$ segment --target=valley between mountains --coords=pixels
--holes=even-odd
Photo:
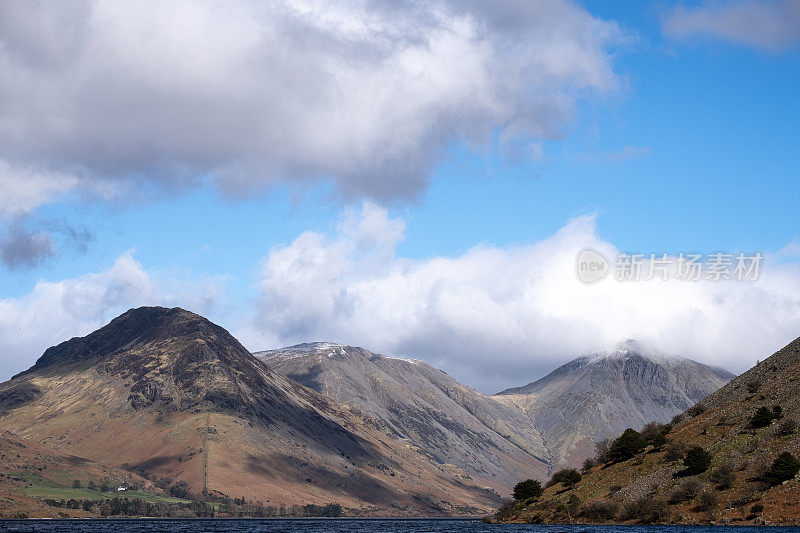
[[[547,480],[555,469],[578,466],[594,454],[594,442],[651,421],[664,422],[716,391],[735,376],[725,371],[681,358],[645,352],[634,340],[608,351],[581,356],[532,383],[487,396],[420,360],[381,356],[360,348],[327,343],[312,343],[252,354],[223,328],[183,309],[134,308],[88,336],[71,339],[47,350],[29,370],[0,385],[0,512],[4,516],[93,516],[117,513],[122,497],[142,502],[139,514],[245,516],[321,512],[368,516],[475,516],[493,512],[521,479]]]

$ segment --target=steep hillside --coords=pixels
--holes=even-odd
[[[311,343],[255,354],[274,370],[337,401],[351,405],[381,420],[399,437],[425,450],[440,464],[454,464],[507,496],[513,484],[521,478],[547,479],[549,454],[530,418],[515,405],[482,394],[459,383],[445,373],[419,360],[385,357],[360,348],[327,343]]]
[[[195,314],[180,309],[142,308],[131,310],[90,335],[65,342],[47,350],[32,368],[0,386],[0,427],[61,453],[84,457],[152,477],[166,477],[187,482],[192,492],[260,500],[269,505],[337,502],[361,513],[415,515],[469,514],[492,505],[498,496],[473,482],[463,470],[436,463],[416,447],[394,437],[379,421],[362,415],[277,374],[253,356],[224,329]]]
[[[796,427],[800,418],[800,339],[798,339],[677,417],[673,427],[668,427],[667,442],[659,446],[649,446],[630,458],[607,462],[593,468],[571,489],[558,484],[546,490],[540,502],[520,503],[506,507],[499,517],[505,521],[588,522],[759,523],[800,523],[800,481],[796,476],[800,463],[800,435]]]
[[[718,389],[735,376],[722,369],[707,366],[687,359],[646,353],[636,342],[628,340],[612,350],[578,358],[560,367],[539,380],[524,386],[503,391],[496,396],[525,409],[534,421],[552,455],[554,467],[580,467],[585,459],[594,455],[594,444],[598,441],[618,434],[628,427],[639,429],[651,421],[665,422]]]
[[[0,518],[45,517],[49,518],[80,517],[90,517],[94,514],[81,508],[58,507],[45,504],[42,499],[64,500],[88,498],[94,500],[124,496],[154,502],[180,502],[154,486],[151,482],[123,469],[110,467],[80,457],[59,454],[40,444],[22,439],[8,432],[1,432],[0,437]],[[80,483],[80,488],[75,485],[76,480]]]

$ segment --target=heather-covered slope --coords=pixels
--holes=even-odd
[[[394,438],[382,424],[281,376],[256,359],[224,329],[195,314],[180,309],[142,308],[127,312],[92,334],[49,348],[33,368],[0,386],[0,427],[64,454],[72,454],[155,477],[186,481],[192,491],[260,500],[269,505],[336,502],[364,513],[421,515],[468,514],[490,507],[498,496],[474,483],[465,472],[452,466],[440,465],[408,443]]]
[[[629,459],[593,467],[572,490],[558,484],[546,490],[541,502],[520,503],[506,508],[501,517],[508,521],[653,522],[691,523],[700,522],[800,524],[800,481],[795,477],[784,481],[775,477],[774,463],[784,452],[800,459],[800,435],[796,427],[800,417],[800,338],[726,385],[679,416],[667,436],[667,442],[659,448],[649,447]],[[697,446],[710,455],[710,468],[697,474],[681,476],[680,472],[686,469],[687,449]],[[761,419],[754,416],[761,409]]]
[[[445,373],[419,360],[385,357],[360,348],[328,343],[312,343],[254,354],[275,370],[337,401],[351,405],[383,421],[399,437],[424,450],[441,464],[453,464],[507,495],[515,482],[522,478],[533,477],[547,479],[549,454],[530,418],[515,405],[482,394],[459,383]]]
[[[612,350],[578,358],[560,367],[541,379],[524,386],[503,391],[497,396],[526,410],[534,421],[551,453],[554,467],[580,467],[586,458],[594,455],[594,444],[601,439],[615,436],[628,427],[639,429],[651,421],[665,422],[718,389],[735,376],[722,369],[708,366],[688,359],[648,354],[636,342],[628,340]]]

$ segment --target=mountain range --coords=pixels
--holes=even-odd
[[[352,405],[384,421],[397,434],[431,453],[437,461],[455,464],[492,487],[501,482],[507,493],[514,480],[529,478],[545,480],[554,468],[580,467],[585,459],[594,455],[596,441],[616,435],[627,427],[640,428],[650,421],[665,422],[725,384],[734,377],[732,373],[684,358],[646,353],[636,341],[628,340],[610,350],[580,357],[560,367],[541,379],[524,386],[505,390],[495,395],[485,395],[461,384],[445,373],[419,360],[378,355],[361,348],[329,343],[311,343],[254,354],[274,370],[337,401]]]
[[[437,462],[413,444],[394,437],[381,422],[338,403],[276,373],[252,355],[224,329],[195,314],[180,309],[144,308],[131,310],[86,337],[72,339],[47,350],[31,369],[0,385],[0,427],[25,440],[44,445],[58,453],[85,458],[155,479],[164,477],[185,482],[191,492],[212,497],[253,497],[270,505],[337,502],[359,514],[404,515],[434,515],[475,514],[487,511],[500,500],[496,493],[472,481],[463,470]]]
[[[148,307],[130,310],[97,331],[47,349],[32,368],[0,385],[0,431],[22,444],[51,451],[55,463],[69,464],[62,457],[74,457],[117,475],[121,472],[166,488],[164,481],[184,484],[188,492],[202,499],[249,497],[271,506],[339,502],[349,514],[406,516],[473,515],[493,510],[521,478],[547,479],[555,467],[574,466],[593,453],[593,442],[625,427],[640,427],[649,420],[666,420],[724,384],[733,375],[684,359],[647,354],[631,341],[611,351],[578,358],[534,383],[492,395],[481,394],[421,360],[382,356],[360,348],[328,343],[310,343],[251,355],[227,330],[186,310]],[[3,455],[0,470],[14,469]],[[26,494],[36,492],[28,480]],[[62,483],[45,477],[43,483]]]

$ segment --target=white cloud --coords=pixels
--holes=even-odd
[[[598,20],[572,1],[490,3],[474,1],[401,2],[302,0],[291,2],[206,1],[72,2],[29,2],[12,0],[0,3],[0,139],[0,179],[13,194],[0,200],[0,214],[11,209],[28,210],[72,188],[99,190],[111,195],[117,186],[142,190],[153,184],[181,187],[203,176],[211,176],[229,192],[243,192],[280,181],[332,179],[342,194],[389,199],[412,197],[423,189],[429,170],[448,143],[456,139],[483,144],[498,129],[505,140],[528,140],[535,152],[537,140],[561,136],[579,93],[612,91],[618,82],[610,63],[610,50],[622,37],[616,24]],[[28,168],[38,169],[32,182]]]
[[[723,1],[705,2],[702,6],[694,8],[676,7],[663,22],[664,34],[674,38],[686,38],[695,36],[710,37],[731,41],[770,51],[779,51],[800,44],[800,0],[731,0]]]
[[[207,313],[214,307],[219,296],[217,285],[211,280],[191,280],[168,274],[147,272],[129,253],[120,256],[110,268],[101,272],[55,282],[39,281],[31,292],[17,299],[13,298],[0,299],[0,359],[3,369],[0,380],[4,380],[32,365],[45,349],[73,337],[87,334],[102,326],[129,308],[148,305],[180,306],[199,313]]]
[[[78,182],[76,178],[43,169],[28,167],[12,166],[4,160],[0,159],[0,213],[0,219],[27,214],[40,205],[54,200],[64,193],[77,187]]]
[[[237,331],[249,347],[255,350],[312,340],[327,340],[359,345],[382,353],[420,356],[468,383],[489,391],[526,382],[570,358],[609,346],[631,336],[668,353],[682,354],[739,372],[800,334],[800,270],[795,263],[768,262],[758,282],[619,282],[611,278],[588,286],[578,281],[574,264],[579,251],[589,246],[612,259],[619,252],[613,244],[598,238],[594,216],[577,217],[549,239],[527,245],[504,247],[478,246],[461,255],[414,261],[395,256],[394,245],[403,237],[403,221],[389,218],[385,210],[366,203],[360,216],[351,211],[333,234],[304,233],[287,246],[271,249],[261,267],[259,316],[252,327]]]

